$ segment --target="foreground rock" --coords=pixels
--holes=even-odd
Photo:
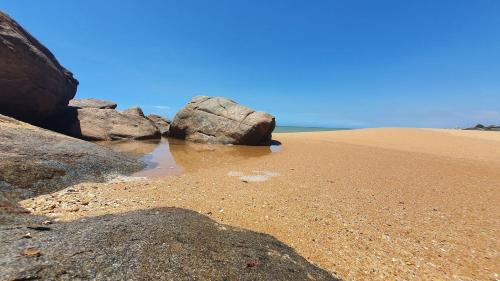
[[[29,197],[41,193],[50,192],[82,181],[103,181],[112,174],[128,173],[140,169],[143,165],[134,158],[120,154],[101,146],[72,138],[30,125],[5,116],[0,115],[0,192],[8,199],[14,200]]]
[[[44,127],[74,137],[87,140],[111,140],[134,139],[152,139],[160,137],[160,132],[153,122],[146,118],[132,114],[124,114],[112,109],[83,108],[79,109],[70,107],[63,113],[50,120]]]
[[[153,122],[160,131],[161,135],[164,136],[168,136],[169,134],[169,132],[171,121],[161,116],[157,115],[152,114],[147,116],[147,118]]]
[[[196,96],[185,107],[178,112],[170,126],[170,135],[174,137],[202,143],[239,144],[246,145],[254,145],[269,144],[271,141],[271,134],[275,127],[275,118],[269,114],[255,111],[222,97]]]
[[[481,124],[479,124],[474,127],[470,128],[466,128],[465,130],[474,130],[491,131],[500,131],[500,126],[491,125],[489,126],[485,126]]]
[[[63,109],[67,106],[69,100],[73,98],[76,92],[78,82],[68,70],[61,66],[52,53],[6,14],[0,12],[0,114],[11,116],[17,119],[32,123],[39,123],[46,118]]]
[[[79,108],[88,108],[107,109],[115,109],[117,106],[117,104],[113,102],[109,101],[96,99],[92,98],[87,98],[89,99],[73,99],[69,101],[69,106]]]
[[[164,208],[138,211],[122,214],[88,218],[78,221],[45,225],[45,230],[35,230],[26,227],[43,226],[40,222],[46,219],[42,217],[20,216],[9,222],[9,226],[0,224],[0,272],[2,280],[30,280],[34,279],[51,280],[134,280],[338,280],[327,272],[309,263],[292,249],[271,236],[216,223],[210,219],[195,212],[176,208]],[[31,232],[31,238],[26,240],[26,232]]]

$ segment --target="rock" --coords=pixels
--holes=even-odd
[[[40,250],[39,250],[35,248],[28,248],[23,251],[23,255],[27,257],[39,257],[41,254]]]
[[[169,134],[169,130],[171,122],[171,121],[161,116],[157,115],[152,114],[147,116],[147,118],[153,122],[160,131],[162,136],[168,136]]]
[[[84,181],[105,181],[109,175],[129,173],[140,169],[144,166],[133,157],[121,154],[105,147],[66,136],[30,125],[5,116],[0,115],[0,193],[4,192],[3,197],[13,201],[17,199],[30,197],[41,193],[50,192]]]
[[[77,89],[78,81],[73,77],[72,73],[60,65],[58,61],[50,51],[26,31],[15,21],[7,15],[1,12],[0,13],[0,113],[26,122],[37,124],[66,107],[69,100],[73,98]]]
[[[28,241],[19,238],[24,232],[22,225],[26,223],[19,215],[7,225],[0,225],[0,270],[3,280],[164,280],[338,280],[335,276],[311,264],[292,249],[272,236],[243,229],[220,224],[205,216],[193,211],[176,208],[163,208],[142,210],[115,215],[89,217],[84,220],[53,224],[53,231],[41,232]],[[37,258],[19,258],[19,252],[25,250],[29,241],[29,246],[43,253]],[[24,219],[39,220],[44,218],[24,215]]]
[[[275,127],[275,118],[271,115],[264,112],[255,111],[222,97],[196,96],[185,107],[178,112],[170,126],[170,135],[174,137],[196,142],[209,143],[255,145],[270,144],[271,140],[271,134]]]
[[[137,107],[134,107],[127,109],[122,112],[124,114],[126,114],[138,116],[145,118],[145,116],[141,108]]]
[[[466,130],[473,130],[490,131],[500,131],[500,126],[494,125],[485,126],[481,124],[479,124],[474,127],[470,128],[463,129]]]
[[[121,113],[113,109],[80,108],[80,109],[69,107],[66,111],[52,118],[44,124],[44,127],[67,135],[86,140],[112,140],[135,139],[152,139],[161,137],[160,133],[152,121],[146,118],[137,115]]]
[[[29,229],[40,231],[49,231],[52,229],[49,227],[43,226],[39,226],[36,225],[32,226],[27,226],[28,230]]]
[[[87,98],[89,99],[73,99],[69,101],[69,106],[79,108],[89,108],[108,109],[115,109],[117,106],[117,104],[113,102],[104,100],[100,100],[92,98]]]

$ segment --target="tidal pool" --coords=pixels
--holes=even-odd
[[[203,144],[188,142],[182,140],[167,138],[163,138],[160,140],[145,140],[100,142],[99,144],[109,147],[113,150],[134,155],[147,164],[143,170],[130,175],[134,177],[145,177],[150,178],[177,175],[184,173],[221,165],[226,165],[254,157],[259,157],[281,151],[283,147],[279,144],[274,144],[270,146],[252,146]]]

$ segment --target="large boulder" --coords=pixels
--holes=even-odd
[[[43,125],[49,129],[54,130],[67,135],[86,140],[107,140],[140,139],[153,139],[161,137],[160,132],[153,122],[146,118],[132,114],[125,114],[113,109],[81,108],[68,107],[63,113],[56,116]]]
[[[126,174],[141,169],[144,165],[134,157],[115,152],[108,148],[73,138],[33,126],[6,116],[0,115],[0,193],[4,193],[3,196],[25,198],[41,193],[54,191],[79,182],[88,181],[102,181],[114,174]]]
[[[61,66],[52,53],[11,18],[0,11],[0,113],[31,123],[40,123],[46,118],[65,108],[76,93],[78,82],[68,70]]]
[[[8,224],[0,224],[0,275],[2,280],[180,280],[184,281],[193,280],[303,280],[332,281],[340,279],[310,263],[291,248],[272,236],[218,223],[209,218],[194,211],[175,208],[160,208],[134,211],[126,213],[93,217],[62,223],[54,223],[47,226],[40,223],[48,218],[31,216],[14,216]],[[31,239],[23,239],[27,232],[31,232]],[[35,230],[38,225],[42,230]]]
[[[169,134],[169,132],[171,121],[161,116],[153,114],[151,114],[146,117],[153,122],[160,131],[161,135],[164,136],[168,136]]]
[[[89,108],[108,109],[115,109],[117,106],[117,104],[111,101],[101,100],[93,98],[88,98],[86,99],[73,99],[69,101],[69,106],[79,108]]]
[[[178,112],[170,126],[170,135],[174,137],[196,142],[211,143],[253,145],[270,144],[272,133],[275,127],[275,118],[270,114],[253,110],[244,106],[240,105],[233,101],[222,97],[196,96],[182,109]]]

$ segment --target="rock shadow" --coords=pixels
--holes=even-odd
[[[63,110],[56,114],[44,120],[40,127],[63,134],[80,139],[85,139],[82,132],[78,118],[78,108],[76,107],[68,106]]]
[[[275,146],[279,146],[283,144],[279,141],[277,140],[272,139],[274,140],[271,140],[271,141],[270,145],[273,146],[274,145]]]

